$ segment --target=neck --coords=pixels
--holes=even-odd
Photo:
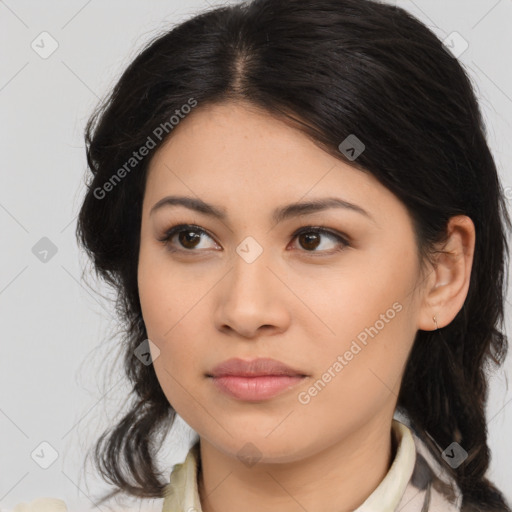
[[[301,509],[310,512],[348,512],[358,508],[376,488],[386,475],[395,456],[396,448],[391,431],[391,420],[365,423],[361,428],[319,452],[302,459],[286,463],[270,463],[260,462],[249,468],[236,458],[218,450],[202,438],[200,444],[200,468],[198,474],[198,488],[203,512],[259,512],[263,510],[285,512],[296,512]]]

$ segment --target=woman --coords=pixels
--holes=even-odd
[[[486,431],[487,362],[502,363],[508,343],[502,332],[509,219],[496,167],[486,141],[481,114],[469,79],[459,62],[430,30],[402,9],[368,0],[255,0],[250,3],[214,9],[193,18],[154,40],[129,66],[106,101],[89,121],[86,137],[88,162],[92,175],[78,221],[77,235],[100,275],[118,291],[119,308],[126,323],[125,367],[135,397],[124,419],[99,439],[94,455],[100,472],[116,489],[101,502],[120,492],[142,498],[164,498],[163,511],[392,511],[511,511],[502,494],[486,477],[490,457]],[[175,466],[170,481],[161,478],[155,458],[178,413],[199,434],[184,463]]]

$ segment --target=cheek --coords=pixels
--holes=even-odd
[[[156,375],[162,389],[169,403],[185,421],[197,422],[197,417],[201,418],[201,409],[195,410],[199,403],[193,398],[201,395],[198,386],[202,384],[204,370],[201,365],[201,361],[198,355],[204,351],[204,347],[199,346],[201,339],[198,322],[193,319],[197,312],[187,300],[182,300],[183,296],[178,296],[160,283],[145,287],[141,299],[141,304],[148,337],[159,349],[158,357],[153,362]]]
[[[339,316],[334,328],[340,334],[334,342],[328,340],[329,336],[319,340],[315,355],[311,359],[315,369],[314,375],[304,387],[300,389],[297,398],[298,410],[294,420],[301,421],[304,428],[309,425],[312,432],[319,421],[324,425],[324,435],[336,437],[341,429],[351,430],[359,428],[372,421],[379,411],[393,410],[400,389],[401,379],[413,338],[409,330],[405,307],[393,309],[383,309],[387,323],[373,313],[382,311],[377,304],[367,304],[361,309],[357,320],[349,314]]]
[[[185,273],[149,251],[141,251],[138,270],[138,288],[142,314],[148,337],[158,348],[159,354],[154,360],[154,366],[157,377],[164,392],[169,401],[180,413],[179,404],[186,403],[188,389],[191,393],[204,372],[197,354],[205,349],[198,345],[204,337],[204,324],[197,321],[198,315],[206,313],[200,311],[203,306],[201,300],[211,286],[198,280],[185,279]]]
[[[360,334],[363,342],[366,330],[375,325],[379,333],[378,338],[384,341],[400,323],[405,310],[411,299],[411,284],[416,278],[413,262],[405,260],[394,260],[393,255],[385,252],[369,251],[361,258],[358,254],[342,268],[333,270],[330,274],[322,277],[317,276],[303,287],[308,290],[303,294],[304,300],[322,323],[321,330],[321,338],[317,335],[311,339],[320,339],[322,343],[326,341],[341,349],[342,344]]]
[[[189,278],[187,281],[184,277],[187,271],[180,271],[179,266],[170,264],[169,257],[163,249],[157,249],[146,244],[142,246],[139,257],[138,274],[138,291],[144,321],[149,337],[153,336],[160,344],[165,344],[165,340],[171,335],[180,321],[201,297],[201,284],[196,280],[192,285]]]
[[[166,282],[156,276],[155,279],[139,282],[139,293],[143,318],[149,339],[158,346],[161,355],[155,363],[155,369],[165,361],[165,368],[172,373],[185,371],[181,368],[188,368],[195,362],[197,367],[197,350],[201,349],[195,345],[202,339],[198,329],[202,324],[197,321],[198,307],[202,294],[190,292],[192,291],[176,293],[176,280],[173,280],[173,286],[166,286]]]
[[[397,260],[389,252],[387,257],[376,258],[372,261],[359,261],[357,268],[351,267],[350,273],[339,274],[336,279],[325,283],[321,292],[308,293],[308,304],[315,304],[315,311],[324,323],[321,336],[309,333],[315,344],[316,377],[321,379],[320,388],[325,381],[330,383],[324,387],[328,392],[322,391],[323,400],[335,400],[356,408],[366,407],[369,401],[380,401],[391,394],[398,394],[401,375],[414,339],[414,306],[412,302],[411,285],[416,279],[414,262],[410,258]]]

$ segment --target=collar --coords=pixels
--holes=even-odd
[[[397,448],[395,456],[388,473],[372,493],[354,512],[393,512],[401,501],[413,472],[416,459],[416,450],[414,440],[410,429],[406,425],[393,418],[392,425],[392,430]],[[198,490],[197,479],[198,464],[200,455],[198,440],[190,449],[183,463],[175,465],[171,474],[170,483],[165,488],[162,512],[202,512]]]

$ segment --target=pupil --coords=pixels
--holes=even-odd
[[[313,249],[317,247],[318,245],[318,234],[306,234],[302,235],[306,241],[305,245],[304,243],[305,248],[309,249]],[[310,244],[313,239],[313,242],[312,247]],[[315,238],[316,240],[317,243],[315,243]]]
[[[200,238],[198,234],[191,231],[182,231],[181,230],[179,239],[183,246],[190,248],[190,242],[193,242],[194,237],[196,240]],[[192,243],[191,245],[192,249],[196,244]]]

